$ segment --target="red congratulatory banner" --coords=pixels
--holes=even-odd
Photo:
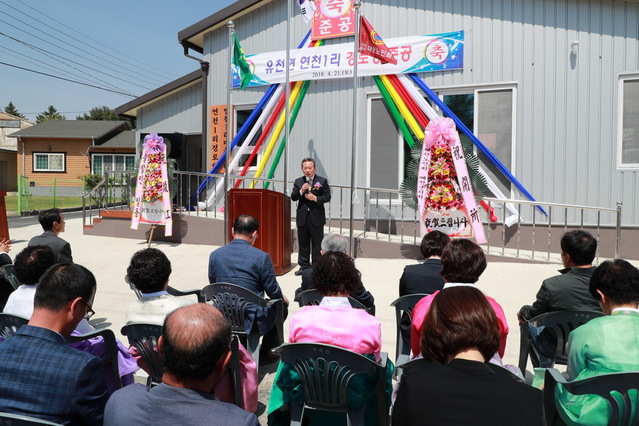
[[[355,34],[355,13],[352,0],[316,0],[316,9],[313,16],[312,33],[312,39],[316,40],[340,37]]]

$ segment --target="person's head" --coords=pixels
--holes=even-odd
[[[159,345],[165,365],[165,372],[181,380],[187,379],[196,381],[209,379],[211,375],[219,373],[225,368],[230,356],[231,329],[229,324],[219,310],[207,304],[201,303],[177,309],[169,314],[165,320]]]
[[[56,263],[55,255],[49,246],[29,246],[17,254],[14,260],[14,274],[22,284],[33,285],[37,284],[44,273],[47,269]]]
[[[302,160],[301,164],[301,168],[305,176],[309,177],[313,177],[315,175],[316,165],[315,167],[315,162],[313,158],[307,157]]]
[[[440,274],[446,282],[451,283],[455,282],[464,283],[476,283],[487,266],[486,258],[482,248],[470,240],[466,239],[451,240],[445,247],[442,252],[441,258],[442,268]]]
[[[84,318],[88,319],[93,313],[92,307],[97,285],[95,277],[88,269],[78,264],[70,263],[60,263],[52,266],[43,274],[36,288],[34,300],[34,312],[32,320],[37,317],[41,319],[43,315],[49,318],[55,316],[58,320],[58,325],[62,325],[59,332],[63,334],[68,334],[76,328],[80,321]]]
[[[51,231],[57,234],[65,231],[65,222],[64,217],[60,209],[56,208],[52,209],[44,210],[40,211],[38,216],[38,220],[42,227],[44,231]]]
[[[349,241],[347,237],[337,234],[329,234],[322,239],[321,246],[321,253],[327,253],[330,251],[336,251],[344,253],[348,253],[349,247]]]
[[[235,238],[241,238],[254,243],[257,238],[257,232],[259,227],[259,223],[257,219],[249,215],[244,214],[237,217],[234,222],[232,233]]]
[[[561,240],[560,244],[562,252],[562,259],[565,267],[574,266],[587,266],[591,265],[595,257],[597,248],[597,240],[589,233],[582,230],[574,230],[564,234]]]
[[[336,251],[329,251],[320,257],[318,262],[313,265],[311,279],[313,287],[323,296],[348,296],[354,292],[361,284],[361,277],[360,273],[355,266],[353,259],[344,252]]]
[[[141,293],[152,293],[161,291],[165,289],[172,271],[171,263],[165,254],[160,250],[153,248],[148,248],[137,251],[132,257],[127,270],[128,281],[136,287]]]
[[[448,363],[460,353],[470,350],[478,350],[486,363],[499,348],[500,336],[498,321],[495,312],[483,293],[478,289],[468,286],[461,286],[444,289],[435,296],[424,321],[420,344],[423,357],[432,362]]]
[[[435,256],[441,256],[443,250],[446,245],[450,242],[450,238],[445,234],[439,231],[435,230],[427,233],[423,238],[421,242],[420,250],[425,259]]]
[[[604,313],[609,314],[615,307],[631,305],[636,308],[639,303],[639,270],[624,259],[607,260],[597,267],[591,276],[589,288],[591,294],[600,304]]]

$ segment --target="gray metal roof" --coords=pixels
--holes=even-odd
[[[97,146],[103,148],[131,148],[135,149],[136,143],[135,131],[130,130],[126,130],[118,134],[112,138]]]
[[[165,85],[151,91],[139,97],[116,108],[115,111],[118,115],[123,116],[137,117],[137,110],[141,108],[151,101],[156,101],[172,93],[185,87],[196,83],[202,79],[202,70],[196,70]]]
[[[49,120],[21,130],[12,133],[11,137],[41,137],[54,138],[77,139],[93,139],[97,141],[111,136],[116,132],[130,130],[128,122],[124,121],[75,120]]]

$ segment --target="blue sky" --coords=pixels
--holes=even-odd
[[[94,107],[104,105],[114,108],[135,98],[64,81],[15,68],[17,66],[139,96],[199,68],[195,61],[185,57],[177,39],[178,32],[231,4],[235,0],[190,0],[186,1],[164,0],[104,0],[100,2],[84,0],[0,0],[0,61],[13,66],[0,64],[0,109],[4,109],[11,100],[21,114],[32,120],[51,105],[70,120]]]

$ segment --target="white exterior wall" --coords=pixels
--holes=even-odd
[[[363,2],[361,11],[384,38],[465,30],[465,69],[419,75],[434,91],[455,88],[514,87],[515,137],[511,171],[537,200],[541,201],[605,207],[614,207],[616,200],[624,203],[623,225],[639,225],[639,208],[636,204],[637,170],[617,168],[619,74],[639,72],[638,44],[639,8],[636,1],[516,0],[373,0]],[[319,174],[327,176],[332,184],[350,185],[352,102],[352,80],[312,81],[291,137],[288,180],[298,177],[300,158],[310,155],[316,158]],[[244,50],[247,54],[286,49],[286,0],[277,0],[235,21],[235,30]],[[224,26],[205,36],[205,60],[210,61],[209,104],[226,104],[228,31]],[[367,96],[379,94],[372,78],[363,78],[359,95],[357,173],[357,185],[366,186],[373,170],[368,170],[368,139]],[[244,91],[233,91],[232,102],[237,105],[258,103],[267,88],[252,88]],[[296,9],[291,44],[296,46],[307,31]],[[183,127],[185,120],[162,113],[166,124]],[[579,40],[578,55],[569,54],[572,40]],[[199,127],[199,113],[192,118]],[[611,223],[611,216],[603,218],[603,223]],[[281,165],[277,170],[281,179],[283,171]],[[345,42],[341,39],[326,43]]]
[[[163,133],[183,133],[188,134],[201,133],[202,123],[201,107],[202,93],[201,83],[197,83],[183,89],[178,92],[166,97],[143,108],[139,111],[137,121],[137,135],[150,132]]]

